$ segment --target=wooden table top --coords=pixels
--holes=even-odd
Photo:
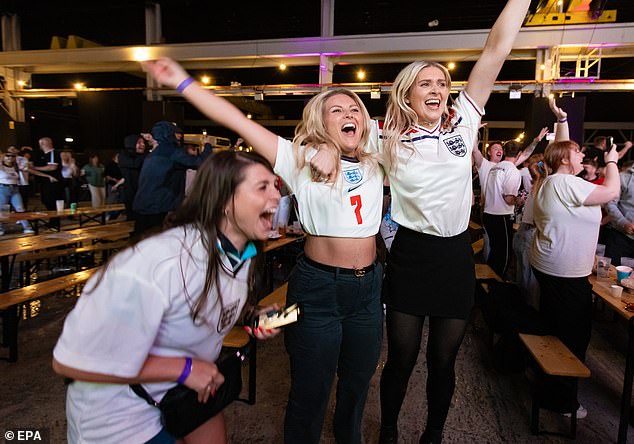
[[[595,273],[589,276],[589,280],[593,287],[593,292],[610,306],[610,308],[619,314],[623,318],[629,321],[634,316],[634,312],[631,312],[625,309],[627,303],[634,303],[634,294],[627,293],[627,289],[624,288],[621,298],[616,298],[611,295],[610,288],[611,285],[616,285],[616,269],[611,265],[608,279],[598,279]]]
[[[263,252],[266,252],[281,248],[297,241],[305,238],[305,234],[303,233],[300,235],[287,235],[283,237],[276,239],[270,239],[264,242]]]
[[[83,228],[67,231],[55,232],[32,236],[28,236],[4,240],[0,240],[0,257],[10,256],[16,254],[29,252],[41,249],[56,247],[73,243],[109,237],[114,235],[131,233],[135,225],[131,222],[120,223]]]
[[[9,217],[2,220],[2,222],[10,223],[14,223],[21,220],[45,220],[57,217],[64,217],[89,214],[95,214],[113,211],[121,211],[125,210],[125,204],[111,204],[99,207],[79,207],[75,210],[67,208],[60,212],[47,210],[43,211],[24,212],[20,213],[14,212],[10,213]]]

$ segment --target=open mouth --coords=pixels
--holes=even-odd
[[[348,135],[354,135],[356,132],[356,125],[353,123],[347,123],[343,125],[341,131]]]
[[[431,108],[435,108],[436,109],[440,108],[440,100],[438,99],[430,99],[425,101],[425,105]]]
[[[276,213],[277,209],[278,208],[269,208],[260,214],[260,219],[264,226],[266,230],[271,230],[272,228],[274,214]]]

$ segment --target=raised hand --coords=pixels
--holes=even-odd
[[[141,62],[143,70],[150,74],[155,80],[161,84],[175,89],[179,85],[190,76],[177,62],[169,58],[161,58],[149,61]]]
[[[541,129],[539,133],[535,138],[534,140],[537,142],[540,142],[548,133],[548,127],[545,127]]]
[[[606,164],[609,162],[618,162],[619,158],[619,154],[616,149],[616,144],[612,144],[612,145],[609,150],[605,153],[604,154],[604,159]]]
[[[549,97],[549,105],[551,110],[559,122],[559,120],[565,120],[567,117],[567,113],[557,106],[555,100],[554,95],[553,97]]]

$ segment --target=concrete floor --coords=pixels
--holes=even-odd
[[[529,430],[530,403],[527,380],[523,373],[512,375],[501,375],[492,368],[486,329],[478,316],[474,316],[461,349],[457,364],[457,385],[444,436],[445,443],[556,443],[569,441],[563,438],[548,436],[533,437]],[[74,298],[57,295],[42,299],[38,316],[20,323],[20,357],[17,363],[0,362],[0,429],[39,428],[50,433],[50,443],[65,443],[64,383],[50,368],[51,351],[60,332],[64,316],[74,304]],[[591,379],[581,381],[579,398],[588,411],[588,417],[578,422],[577,443],[607,443],[616,441],[619,402],[623,375],[626,332],[624,325],[614,321],[609,313],[598,312],[587,361],[592,373]],[[225,413],[228,424],[229,442],[234,443],[282,443],[282,425],[289,382],[288,363],[281,336],[258,345],[258,368],[257,402],[253,406],[237,402],[228,407]],[[425,376],[424,353],[421,353],[400,417],[401,444],[416,443],[424,426],[425,410],[424,381]],[[379,378],[383,362],[383,357],[371,385],[363,424],[364,442],[377,443],[379,427]],[[542,411],[542,426],[564,431],[568,423],[559,415]],[[330,417],[324,426],[322,443],[333,443]],[[634,429],[629,428],[629,441],[634,443]],[[0,349],[1,356],[6,356],[6,349]]]

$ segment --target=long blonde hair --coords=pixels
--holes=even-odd
[[[418,114],[409,106],[409,97],[412,88],[420,71],[428,67],[434,67],[439,69],[443,72],[447,85],[449,91],[451,88],[451,77],[448,70],[442,65],[436,62],[422,61],[417,61],[408,65],[400,71],[395,80],[388,101],[386,115],[382,134],[385,152],[388,154],[390,165],[392,165],[396,157],[396,150],[399,145],[409,149],[414,149],[401,141],[401,136],[409,130],[418,124]],[[441,104],[444,108],[441,120],[441,125],[446,128],[450,123],[450,115],[447,103]]]
[[[365,106],[357,94],[349,90],[342,88],[338,88],[321,92],[312,98],[304,108],[301,122],[296,127],[293,142],[293,147],[295,151],[297,161],[297,165],[299,169],[303,168],[306,164],[306,159],[304,150],[309,147],[317,148],[321,144],[325,144],[336,149],[340,157],[342,151],[333,138],[328,134],[325,123],[324,114],[326,112],[325,105],[326,101],[330,98],[337,95],[344,95],[353,99],[361,111],[363,117],[362,128],[360,128],[362,134],[359,143],[354,152],[354,156],[360,161],[364,162],[373,159],[372,155],[363,151],[368,142],[370,134],[371,119]],[[337,162],[334,174],[337,178],[340,170],[340,162]]]

